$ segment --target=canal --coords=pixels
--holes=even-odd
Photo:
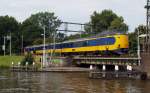
[[[94,79],[90,79],[88,78],[88,74],[84,73],[42,73],[38,72],[34,73],[20,72],[12,72],[5,70],[1,70],[0,73],[0,93],[149,93],[150,87],[150,81],[148,80],[144,81],[140,80],[108,80]]]

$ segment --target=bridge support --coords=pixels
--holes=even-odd
[[[106,69],[106,65],[103,65],[102,68],[103,71],[107,70]]]
[[[93,65],[90,65],[90,70],[93,70]]]
[[[106,69],[106,65],[103,65],[102,68],[103,71],[107,70]],[[104,72],[102,76],[103,77],[105,77],[106,76]]]
[[[115,65],[115,71],[118,72],[119,68],[119,66],[117,65]],[[118,73],[116,73],[116,77],[118,77]]]
[[[119,70],[119,66],[117,65],[115,65],[115,71],[118,71]]]
[[[132,71],[132,66],[128,65],[127,66],[127,70]]]

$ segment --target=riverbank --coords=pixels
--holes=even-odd
[[[12,64],[13,61],[14,65],[17,65],[19,61],[20,63],[24,57],[25,56],[0,56],[0,68],[9,68]]]

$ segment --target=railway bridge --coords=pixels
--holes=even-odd
[[[141,63],[141,58],[135,57],[73,57],[73,62],[74,62],[79,65],[85,64],[90,66],[91,70],[93,67],[93,66],[97,66],[101,67],[102,70],[108,70],[106,69],[107,67],[108,66],[113,66],[111,67],[115,69],[113,70],[119,70],[120,67],[123,67],[127,69],[125,70],[132,70],[133,67],[136,67],[140,65]]]

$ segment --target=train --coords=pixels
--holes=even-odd
[[[58,53],[62,55],[79,55],[84,54],[82,55],[92,54],[99,55],[104,53],[105,54],[115,54],[119,55],[124,54],[128,52],[129,45],[128,36],[127,34],[115,34],[111,35],[108,35],[96,37],[85,38],[83,39],[79,39],[67,41],[62,42],[58,43],[46,44],[44,48],[43,44],[41,45],[29,46],[25,47],[25,53],[29,52],[38,55],[42,55],[43,53],[43,49],[45,48],[46,53],[49,54],[53,52]]]

